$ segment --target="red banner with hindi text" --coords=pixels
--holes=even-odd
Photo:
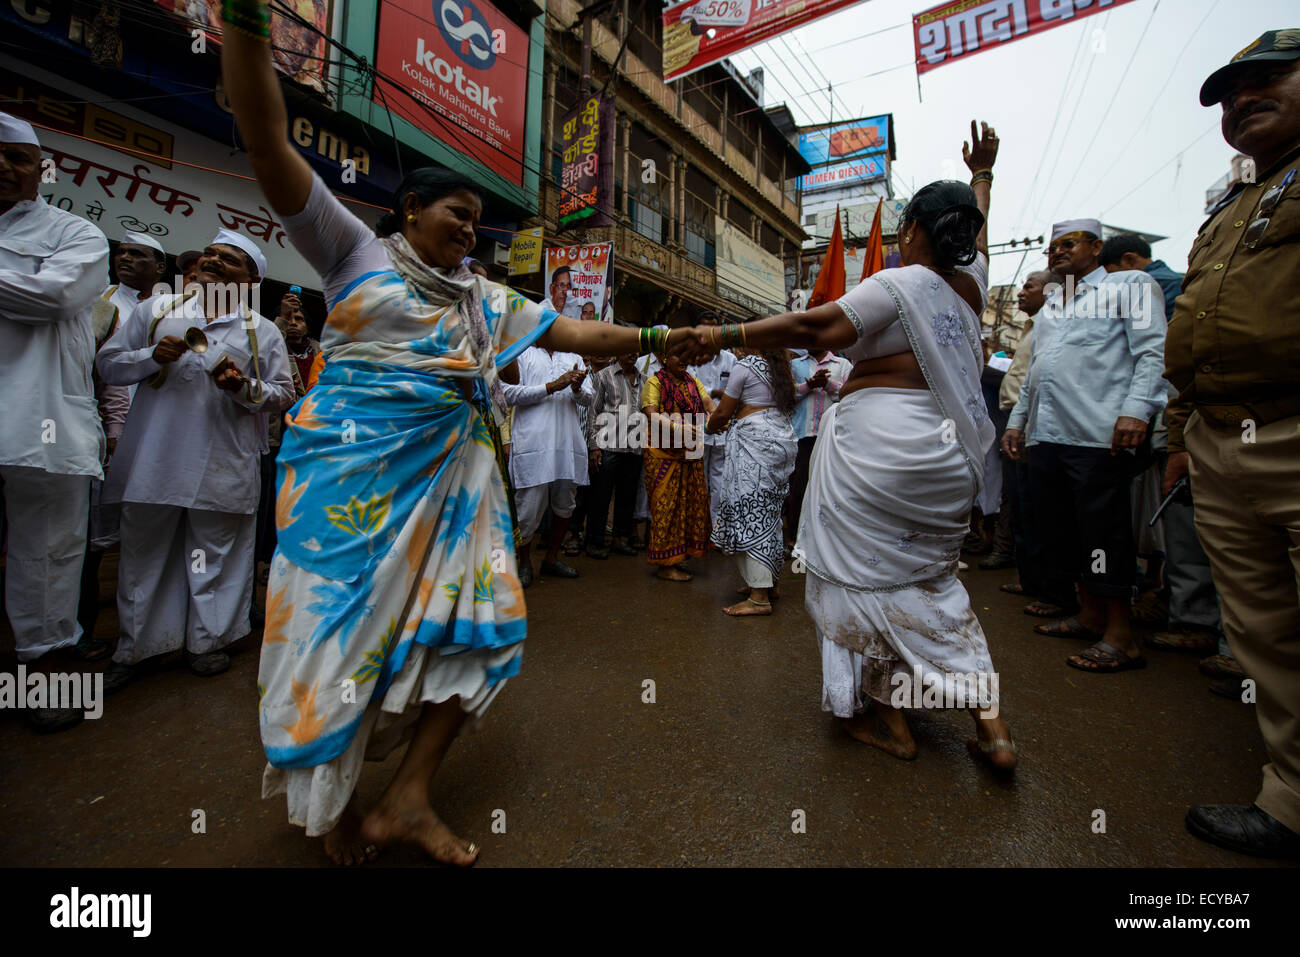
[[[913,19],[916,65],[918,75],[978,53],[1133,1],[1129,0],[958,0],[938,5],[915,15]]]
[[[853,5],[862,0],[686,0],[663,9],[663,78],[667,82],[689,74],[756,44],[765,41],[796,27]]]

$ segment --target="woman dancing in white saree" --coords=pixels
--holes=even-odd
[[[895,756],[914,759],[917,750],[900,705],[940,700],[945,707],[968,707],[977,723],[971,750],[1002,771],[1015,767],[1016,748],[997,710],[997,685],[985,637],[955,572],[973,501],[982,486],[985,455],[995,436],[981,395],[979,319],[987,299],[987,214],[997,140],[993,130],[972,125],[972,142],[962,152],[973,174],[971,185],[952,181],[932,183],[919,191],[905,209],[899,235],[903,266],[875,274],[837,302],[718,331],[698,326],[694,333],[710,348],[746,343],[751,350],[785,346],[835,350],[856,363],[837,403],[824,416],[813,455],[795,556],[807,568],[806,603],[817,630],[823,668],[823,708],[842,718],[848,733]]]
[[[420,169],[407,176],[374,232],[347,211],[285,138],[287,118],[266,35],[267,7],[256,0],[227,0],[222,56],[224,85],[259,184],[300,254],[320,272],[330,311],[321,341],[327,361],[314,389],[290,411],[278,462],[277,547],[270,575],[259,681],[261,735],[268,760],[262,794],[287,794],[290,821],[325,839],[326,852],[339,864],[361,863],[386,843],[413,843],[441,862],[470,865],[479,848],[454,836],[429,805],[433,777],[467,716],[480,717],[507,679],[519,671],[526,623],[513,540],[514,527],[491,410],[517,356],[530,345],[588,355],[679,351],[687,361],[706,352],[683,332],[654,331],[567,319],[471,272],[461,261],[474,248],[482,201],[476,185],[444,170]],[[380,759],[405,740],[411,741],[394,776],[376,806],[363,816],[353,800],[364,759]]]

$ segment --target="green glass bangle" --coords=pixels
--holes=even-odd
[[[270,40],[270,13],[268,5],[260,0],[222,0],[222,19],[225,26],[237,29],[260,39]]]

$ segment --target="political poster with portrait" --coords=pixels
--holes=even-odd
[[[601,243],[547,248],[545,271],[545,301],[563,315],[580,319],[612,321],[612,305],[609,301],[613,262],[613,243]]]

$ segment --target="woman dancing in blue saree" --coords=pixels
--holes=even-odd
[[[429,805],[431,781],[466,717],[479,718],[505,682],[520,669],[526,612],[514,558],[514,526],[492,421],[501,375],[529,345],[588,355],[618,355],[668,347],[667,334],[567,319],[471,272],[461,262],[474,249],[482,202],[475,184],[442,170],[422,169],[407,176],[374,232],[341,205],[285,138],[286,112],[262,28],[265,5],[247,1],[228,6],[222,56],[225,87],[259,184],[297,250],[321,275],[330,311],[321,340],[327,362],[315,388],[289,412],[278,464],[277,549],[270,576],[259,681],[261,735],[268,758],[263,795],[287,794],[290,821],[325,839],[326,852],[339,864],[361,863],[387,843],[413,843],[441,862],[472,865],[479,848],[454,836]],[[352,800],[364,759],[380,759],[409,738],[409,747],[378,805],[363,816]],[[689,359],[704,353],[684,329],[672,344]]]

